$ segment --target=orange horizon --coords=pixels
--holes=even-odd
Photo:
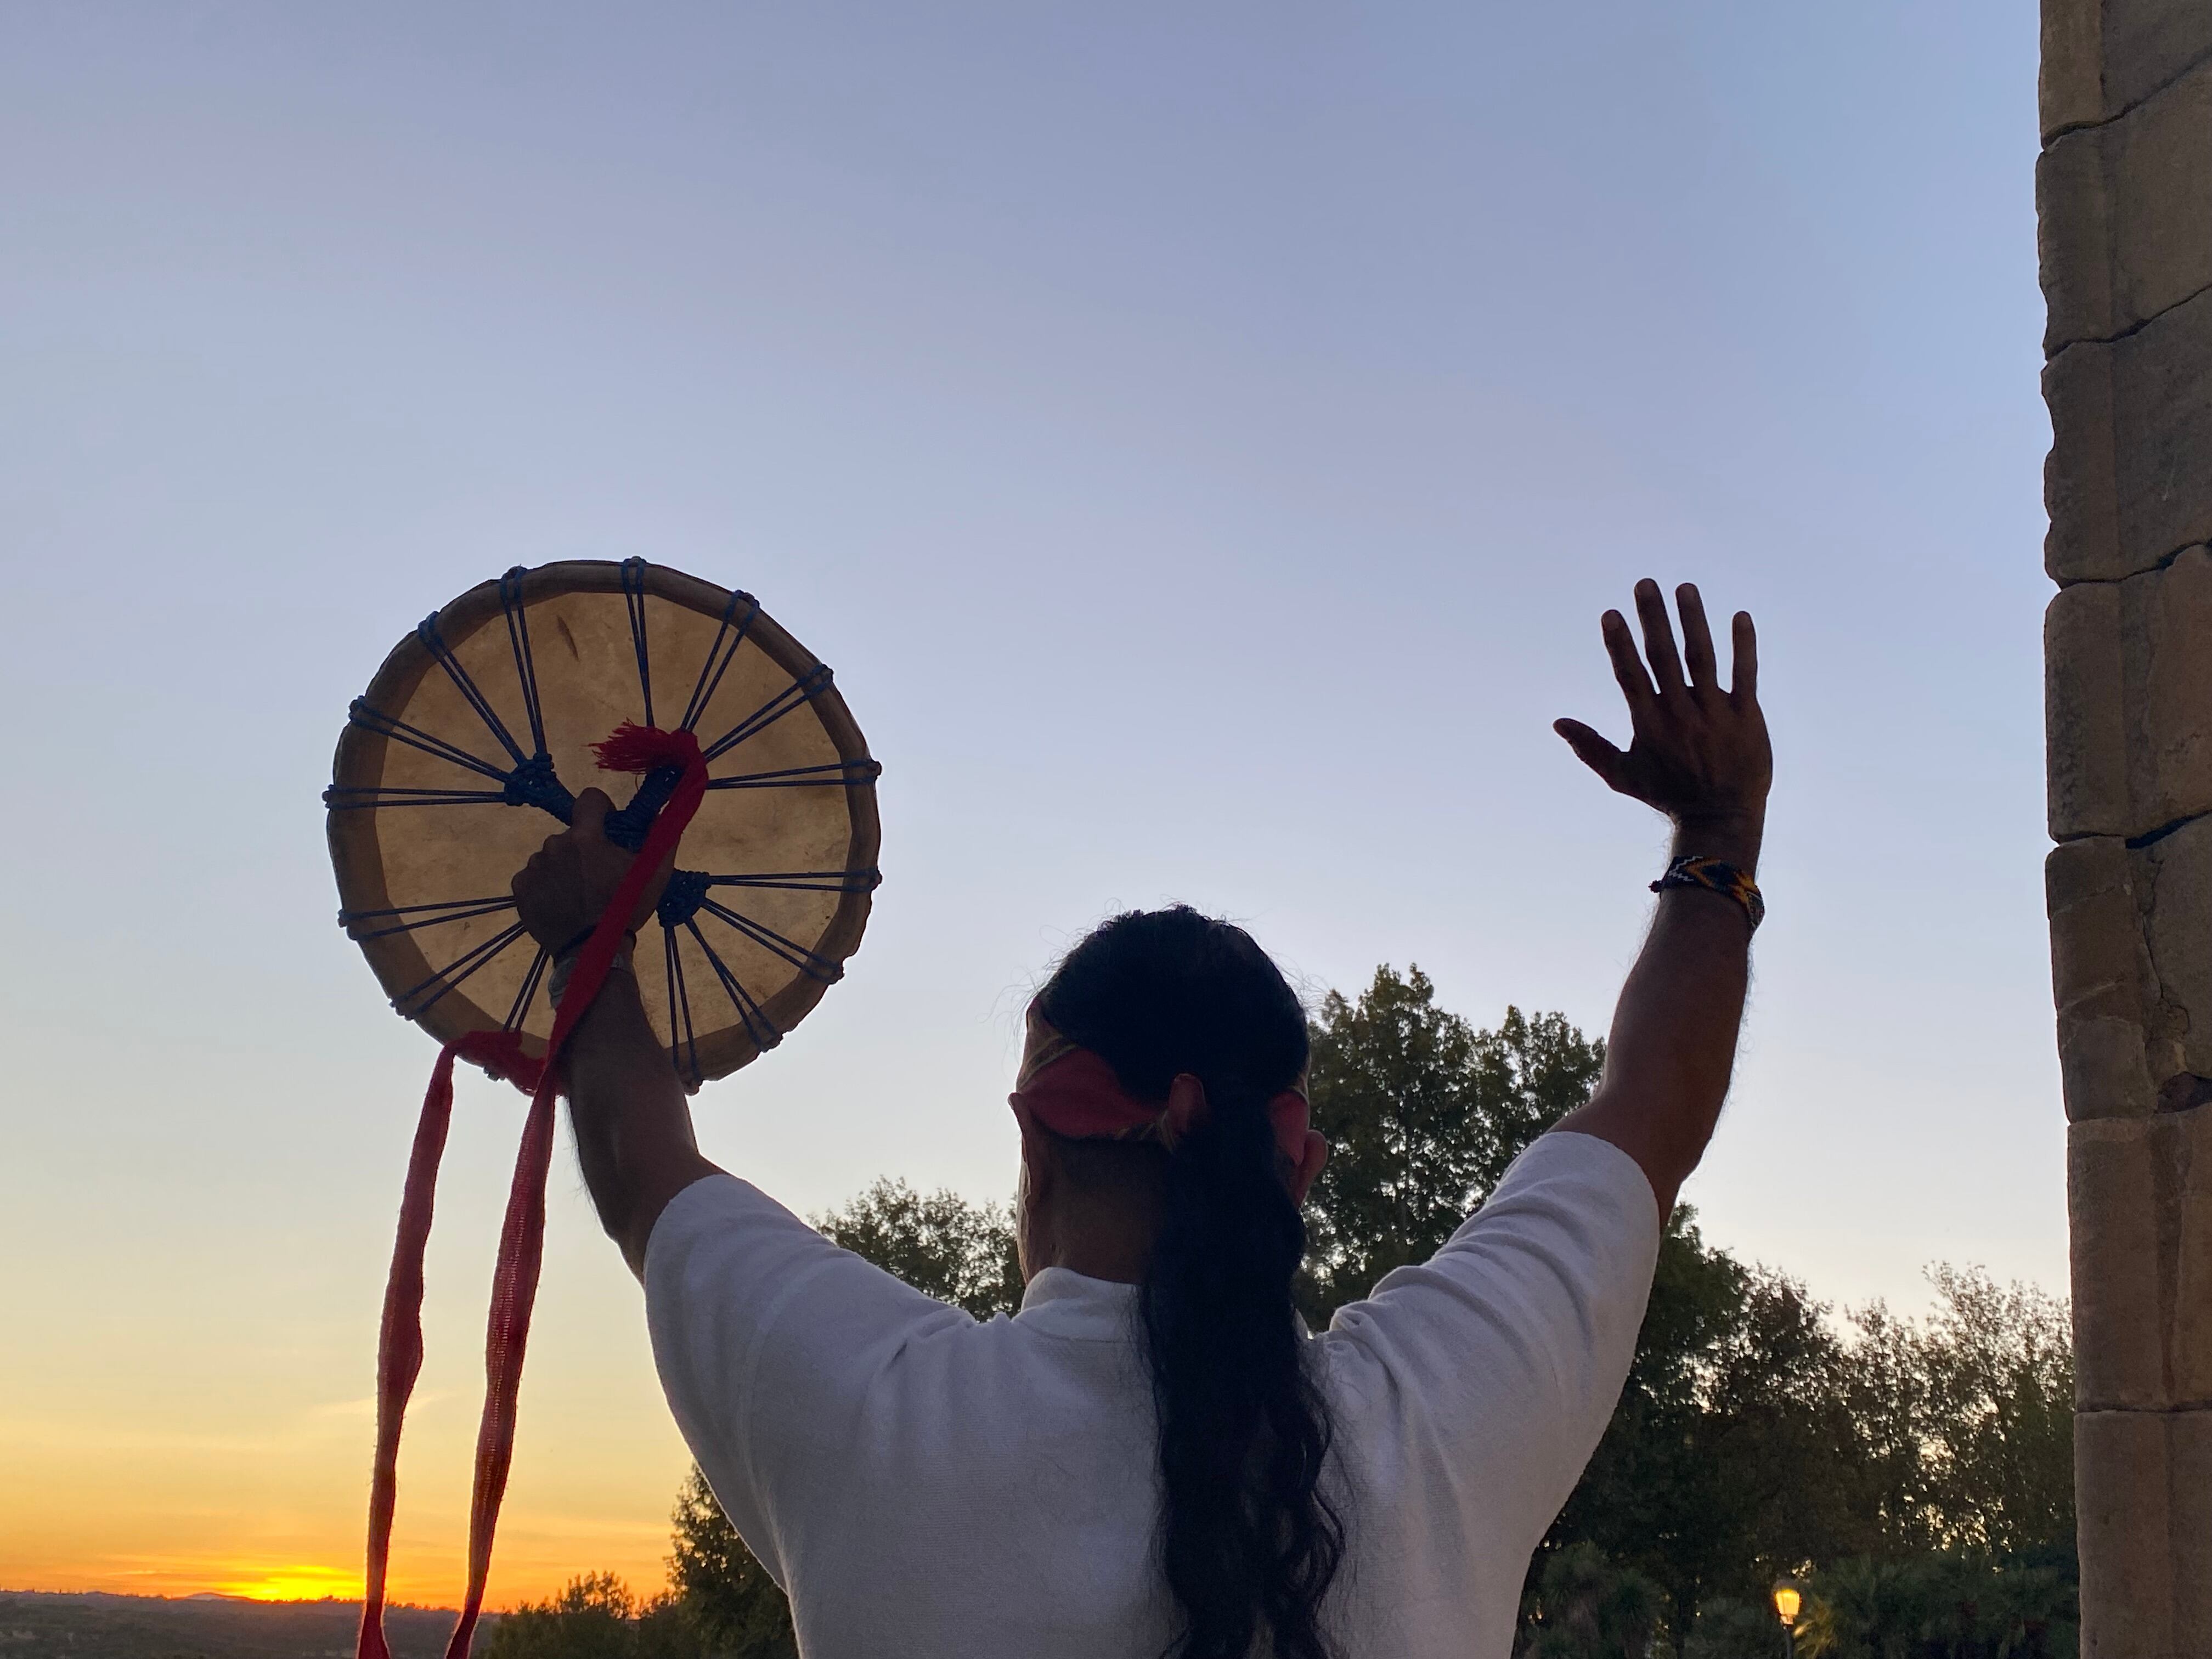
[[[297,1562],[278,1568],[236,1568],[194,1577],[150,1567],[72,1577],[34,1574],[26,1580],[0,1582],[0,1595],[110,1595],[173,1601],[207,1596],[269,1605],[316,1605],[328,1602],[360,1604],[364,1589],[360,1570],[345,1571]],[[649,1579],[600,1565],[581,1566],[541,1589],[518,1589],[501,1597],[486,1596],[485,1613],[509,1613],[520,1604],[548,1601],[577,1576],[611,1570],[633,1589],[648,1595],[666,1587],[665,1560]],[[461,1593],[457,1588],[449,1599],[420,1599],[420,1594],[387,1594],[386,1606],[395,1610],[458,1613]]]
[[[27,1352],[0,1382],[0,1583],[25,1591],[179,1597],[205,1593],[270,1601],[360,1599],[374,1420],[374,1321],[382,1248],[306,1251],[312,1264],[341,1263],[355,1280],[314,1296],[240,1297],[214,1263],[134,1302],[23,1320]],[[557,1186],[548,1206],[553,1224],[506,1505],[499,1526],[485,1607],[500,1611],[553,1597],[577,1575],[610,1571],[647,1596],[666,1583],[674,1507],[690,1462],[653,1374],[636,1283],[605,1243],[580,1191]],[[483,1262],[500,1221],[495,1201],[513,1148],[495,1146],[492,1124],[457,1125],[452,1202],[430,1252],[424,1313],[427,1358],[409,1411],[387,1594],[392,1601],[451,1610],[464,1599],[474,1458],[483,1391]],[[469,1140],[502,1179],[467,1180]],[[149,1343],[162,1353],[160,1368],[145,1364]]]
[[[350,1515],[297,1528],[290,1540],[206,1536],[202,1549],[174,1547],[173,1525],[146,1525],[135,1548],[85,1537],[52,1537],[45,1552],[6,1546],[25,1540],[0,1538],[0,1585],[21,1593],[124,1595],[174,1600],[204,1594],[265,1602],[362,1600],[364,1584],[358,1523]],[[667,1586],[672,1544],[671,1526],[610,1503],[599,1516],[526,1509],[509,1515],[495,1552],[484,1604],[486,1611],[511,1611],[520,1604],[548,1601],[582,1574],[611,1572],[642,1596],[655,1595]],[[386,1585],[387,1605],[455,1611],[465,1594],[465,1516],[453,1514],[395,1548]]]

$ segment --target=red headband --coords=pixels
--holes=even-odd
[[[1143,1103],[1124,1091],[1110,1066],[1098,1054],[1078,1045],[1051,1026],[1034,1001],[1027,1011],[1025,1046],[1014,1097],[1048,1129],[1066,1138],[1156,1139],[1172,1147],[1176,1131],[1164,1104]],[[1293,1164],[1302,1162],[1310,1119],[1305,1077],[1302,1074],[1290,1088],[1271,1098],[1267,1109],[1279,1148]]]

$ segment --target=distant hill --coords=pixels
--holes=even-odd
[[[351,1659],[362,1606],[356,1601],[264,1602],[210,1594],[174,1599],[108,1595],[0,1591],[0,1659]],[[395,1659],[440,1659],[455,1615],[450,1609],[389,1608],[385,1626]],[[486,1615],[484,1632],[496,1622],[495,1615]]]

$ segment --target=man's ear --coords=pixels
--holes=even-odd
[[[1206,1117],[1208,1104],[1202,1079],[1192,1073],[1179,1073],[1172,1079],[1164,1113],[1170,1150]]]
[[[1291,1192],[1295,1203],[1302,1206],[1327,1160],[1328,1147],[1327,1141],[1317,1131],[1309,1129],[1305,1134],[1300,1155],[1291,1177]]]
[[[1023,1171],[1022,1192],[1026,1202],[1032,1206],[1051,1194],[1059,1173],[1048,1133],[1017,1093],[1007,1097],[1020,1129]]]

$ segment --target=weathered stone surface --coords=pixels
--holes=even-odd
[[[2152,1409],[2166,1403],[2166,1386],[2157,1217],[2151,1198],[2153,1159],[2149,1120],[2102,1120],[2075,1125],[2068,1133],[2068,1180],[2077,1399],[2083,1408]]]
[[[2154,556],[2131,566],[2123,559],[2119,538],[2119,514],[2112,346],[2083,342],[2066,348],[2045,363],[2041,385],[2054,432],[2045,465],[2045,498],[2050,524],[2045,540],[2045,568],[2051,578],[2063,585],[2085,581],[2112,581],[2156,563]]]
[[[2212,818],[2199,818],[2132,853],[2132,882],[2148,950],[2149,973],[2144,1014],[2146,1060],[2153,1085],[2161,1090],[2179,1073],[2212,1079]]]
[[[2159,1094],[2147,1066],[2145,1020],[2151,969],[2133,887],[2134,862],[2118,837],[2097,837],[2066,842],[2051,854],[2045,869],[2063,1087],[2068,1117],[2073,1121],[2148,1115],[2156,1109]]]
[[[2047,142],[2055,133],[2104,118],[2101,22],[2104,0],[2043,0],[2041,13],[2041,49],[2039,88],[2041,134]]]
[[[2145,1115],[2157,1109],[2160,1091],[2148,1075],[2145,1029],[2138,1020],[2104,1013],[2062,1017],[2059,1031],[2062,1091],[2069,1121]]]
[[[2127,756],[2126,834],[2144,835],[2212,809],[2212,551],[2199,546],[2183,551],[2168,567],[2121,582],[2118,623]],[[2100,770],[2093,787],[2105,787],[2106,781]]]
[[[2036,165],[2039,274],[2047,312],[2044,345],[2047,356],[2078,341],[2106,339],[2119,331],[2114,322],[2112,179],[2108,174],[2106,128],[2093,128],[2062,137],[2045,149]]]
[[[2076,1462],[2082,1592],[2081,1652],[2085,1659],[2201,1659],[2212,1624],[2212,1413],[2090,1412],[2077,1419]]]
[[[2045,389],[2055,438],[2045,471],[2045,494],[2052,524],[2046,543],[2046,568],[2060,583],[2119,579],[2155,568],[2180,549],[2212,540],[2212,290],[2164,313],[2136,332],[2109,343],[2086,342],[2067,347],[2045,366]]]
[[[2212,8],[2197,0],[2103,0],[2100,30],[2102,104],[2106,118],[2133,107],[2212,52]]]
[[[2045,149],[2037,170],[2039,265],[2048,309],[2045,349],[2052,353],[2080,340],[2107,340],[2160,314],[2212,284],[2212,58],[2117,121],[2062,137]]]
[[[2076,1461],[2082,1577],[2081,1652],[2092,1659],[2167,1659],[2212,1653],[2212,0],[2044,0],[2040,118],[2047,149],[2038,167],[2039,254],[2049,311],[2045,386],[2055,438],[2046,468],[2046,570],[2065,588],[2045,617],[2050,825],[2062,843],[2045,866],[2062,1067],[2067,1103],[2078,1396]]]
[[[2083,1410],[2212,1407],[2212,1108],[2142,1117],[2076,1122],[2069,1131],[2069,1208],[2072,1240],[2077,1399]]]
[[[2150,1659],[2175,1651],[2172,1522],[2167,1492],[2167,1425],[2161,1413],[2135,1412],[2082,1413],[2075,1421],[2077,1525],[2085,1613],[2081,1638],[2082,1659]]]
[[[2106,130],[2105,154],[2112,210],[2114,328],[2129,328],[2160,314],[2212,284],[2212,56]],[[2206,16],[2212,17],[2212,7],[2198,7]]]
[[[2085,582],[2061,590],[2047,607],[2045,622],[2048,831],[2056,842],[2088,836],[2123,836],[2130,832],[2127,733],[2124,714],[2121,583]]]
[[[2050,834],[2058,841],[2088,836],[2145,836],[2212,809],[2212,550],[2196,546],[2179,554],[2168,566],[2118,582],[2083,582],[2062,590],[2045,611],[2046,758]]]
[[[2039,97],[2041,132],[2046,141],[2070,129],[2111,119],[2147,99],[2212,51],[2212,9],[2195,0],[2043,0]]]

